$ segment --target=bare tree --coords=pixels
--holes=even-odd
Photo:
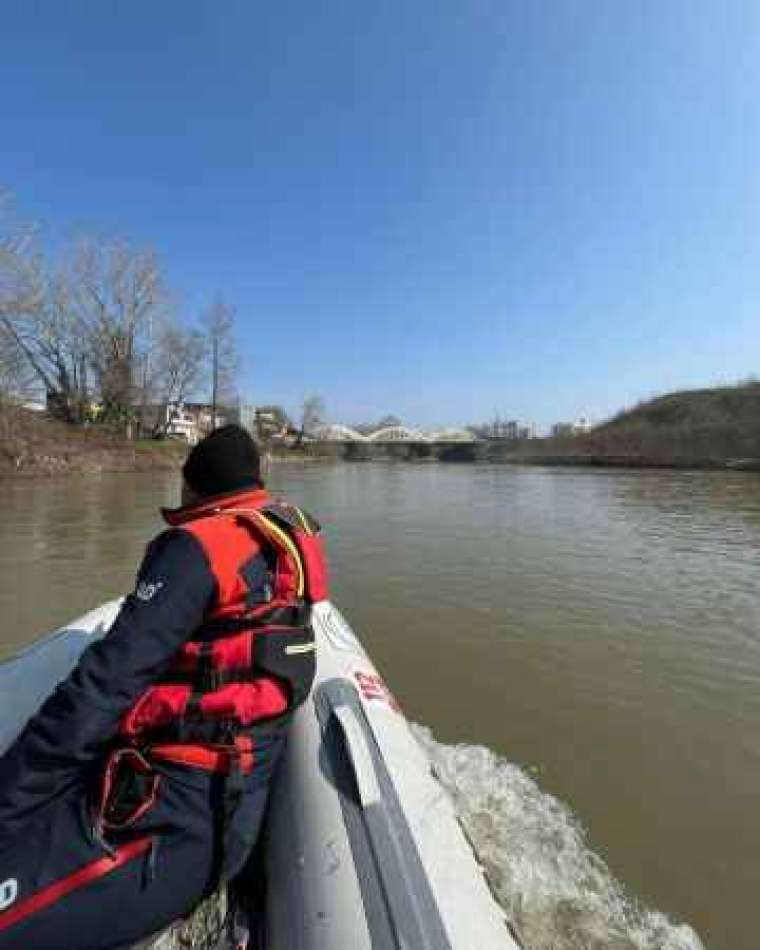
[[[57,407],[65,418],[75,418],[86,397],[86,348],[83,330],[72,309],[66,282],[62,276],[50,274],[39,256],[33,253],[33,227],[15,220],[7,200],[0,202],[0,323],[3,370],[7,380],[13,379],[13,386],[37,392],[44,388],[50,406]]]
[[[88,371],[89,348],[86,329],[72,304],[66,281],[59,276],[48,276],[40,268],[34,278],[36,286],[34,303],[23,308],[16,306],[13,313],[6,312],[0,316],[8,341],[13,343],[17,352],[23,359],[28,371],[37,381],[37,389],[44,388],[50,407],[68,420],[81,420],[88,398]]]
[[[107,420],[126,423],[129,432],[139,382],[136,372],[152,342],[152,324],[164,318],[168,301],[162,271],[154,253],[149,250],[135,250],[117,239],[97,244],[91,240],[83,240],[76,247],[69,277],[70,293],[88,345],[88,359]]]
[[[0,371],[6,391],[16,391],[20,385],[29,385],[33,376],[39,378],[46,389],[50,388],[51,381],[30,344],[26,331],[28,324],[37,314],[44,296],[41,266],[39,260],[33,253],[34,228],[14,215],[10,195],[0,193]]]
[[[229,403],[235,399],[235,385],[238,363],[234,332],[235,310],[219,296],[202,316],[202,322],[206,335],[211,387],[211,409],[212,429],[216,424],[217,413],[220,406]]]
[[[380,418],[376,425],[376,429],[380,429],[400,426],[403,424],[401,419],[397,416],[392,414],[388,414]]]
[[[11,195],[5,192],[0,192],[0,305],[4,312],[12,312],[16,309],[26,310],[35,303],[37,298],[33,252],[34,226],[27,222],[21,220],[15,215]]]
[[[312,394],[305,399],[302,405],[300,430],[296,442],[296,446],[300,446],[306,435],[311,435],[324,420],[325,416],[325,403],[321,396],[317,394]]]
[[[39,389],[36,378],[15,341],[8,333],[1,321],[0,323],[0,401],[10,396],[15,397],[30,397]]]
[[[164,435],[171,422],[170,407],[183,404],[199,385],[202,374],[207,341],[199,331],[167,324],[160,335],[156,357],[156,385],[161,397],[161,404],[164,409],[161,419],[157,420],[154,430],[154,435]]]
[[[45,367],[53,385],[48,387],[49,404],[62,416],[72,421],[84,421],[90,399],[89,376],[89,365],[90,344],[87,327],[79,312],[72,286],[66,274],[60,273],[43,277],[44,295],[37,310],[28,322],[29,344],[36,352],[39,363]]]

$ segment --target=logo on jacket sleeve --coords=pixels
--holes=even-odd
[[[149,602],[155,595],[158,591],[164,587],[164,581],[158,581],[152,582],[146,581],[141,581],[136,588],[135,595],[138,600],[145,602]]]
[[[4,911],[16,901],[18,894],[18,881],[14,878],[10,878],[0,882],[0,911]]]

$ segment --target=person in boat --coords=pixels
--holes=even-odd
[[[294,709],[307,697],[316,667],[310,605],[326,598],[326,566],[316,521],[296,507],[274,500],[263,487],[256,444],[242,428],[229,426],[216,430],[193,449],[185,463],[182,508],[163,512],[169,527],[149,545],[135,584],[107,635],[87,648],[69,677],[50,696],[0,761],[0,948],[96,950],[127,945],[162,929],[243,869],[261,829],[270,784]]]

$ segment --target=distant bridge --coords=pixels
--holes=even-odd
[[[377,443],[384,442],[424,442],[429,441],[428,435],[418,430],[414,430],[402,425],[392,425],[376,430],[367,436],[368,441]]]
[[[324,424],[314,431],[314,436],[318,441],[337,442],[387,443],[392,442],[423,443],[450,442],[472,442],[477,441],[475,436],[466,429],[448,428],[427,432],[402,425],[387,426],[367,434],[363,434],[349,426],[341,424]]]
[[[326,424],[320,426],[314,430],[313,435],[319,441],[365,442],[367,441],[367,437],[356,430],[348,426],[340,424]]]

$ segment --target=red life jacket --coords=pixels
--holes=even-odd
[[[257,490],[216,499],[202,505],[163,513],[168,523],[191,533],[203,548],[216,581],[216,600],[201,626],[182,647],[163,676],[137,699],[121,720],[121,735],[142,745],[154,743],[231,743],[250,725],[286,716],[306,699],[315,673],[315,644],[311,621],[311,605],[328,597],[326,563],[316,521],[297,508],[273,500],[264,490]]]

